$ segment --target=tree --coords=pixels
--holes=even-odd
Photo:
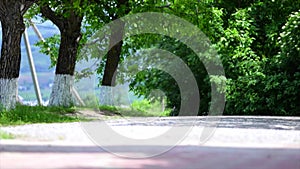
[[[225,114],[236,115],[296,115],[297,110],[296,106],[299,101],[296,97],[297,93],[295,89],[297,85],[296,81],[291,81],[286,74],[287,70],[292,67],[293,64],[287,64],[290,66],[282,66],[281,63],[284,57],[279,57],[282,50],[281,46],[278,40],[282,31],[282,27],[285,23],[291,12],[299,9],[299,3],[290,0],[282,1],[248,1],[240,6],[240,3],[233,3],[229,8],[227,1],[223,1],[220,6],[224,8],[226,15],[224,19],[224,34],[219,43],[219,50],[222,55],[223,62],[228,80],[227,87],[227,101]],[[297,39],[295,35],[287,38]],[[292,62],[297,64],[296,59]]]
[[[300,72],[300,28],[299,30],[300,24],[300,10],[299,10],[295,12],[292,12],[289,16],[288,20],[284,26],[282,27],[282,31],[279,38],[279,42],[281,49],[280,55],[282,60],[281,65],[281,69],[285,70],[290,77],[291,75],[291,78]]]
[[[265,83],[264,93],[268,97],[265,104],[274,115],[294,115],[299,116],[300,114],[299,102],[300,102],[300,63],[300,33],[299,29],[300,25],[300,12],[299,10],[296,12],[292,12],[289,16],[278,38],[280,48],[280,52],[270,61],[272,70],[268,72],[268,78]]]
[[[129,12],[128,4],[128,0],[108,1],[86,1],[75,0],[71,1],[40,1],[39,5],[40,7],[40,11],[43,17],[52,21],[59,29],[61,33],[60,38],[59,51],[55,53],[58,41],[58,36],[47,38],[45,43],[44,41],[37,44],[42,47],[42,52],[51,55],[52,65],[56,65],[56,72],[54,86],[53,86],[49,104],[51,106],[70,106],[75,104],[71,91],[73,85],[76,61],[79,60],[78,55],[79,51],[86,41],[97,29],[101,28],[104,24],[121,16]],[[103,81],[104,85],[113,85],[113,75],[120,59],[122,41],[119,42],[108,51],[105,70]],[[120,29],[112,28],[113,32],[110,38],[112,44],[114,39],[121,39],[123,35]],[[52,48],[49,53],[48,47]],[[122,22],[120,26],[122,29]]]
[[[257,113],[261,105],[257,103],[259,99],[258,93],[261,88],[261,79],[265,77],[263,72],[262,65],[262,61],[259,55],[253,50],[252,46],[254,42],[254,37],[256,33],[256,28],[254,24],[253,25],[254,21],[249,13],[249,9],[248,8],[244,9],[241,9],[236,12],[232,14],[232,18],[228,22],[228,26],[224,32],[224,35],[218,43],[219,52],[221,56],[225,70],[227,79],[228,79],[227,84],[228,85],[227,92],[227,101],[225,114],[244,114],[251,113],[249,114]]]
[[[116,81],[115,77],[118,66],[119,61],[120,63],[120,59],[122,48],[123,42],[122,37],[123,39],[124,23],[120,20],[118,20],[116,25],[110,29],[112,30],[110,37],[110,49],[107,54],[103,77],[102,81],[102,85],[107,86],[115,86]],[[127,0],[119,0],[115,2],[116,4],[116,8],[123,9],[125,10],[119,10],[122,12],[119,12],[108,10],[110,16],[112,21],[117,19],[124,15],[128,14],[130,12],[129,5],[129,1]],[[106,9],[112,8],[110,6],[106,6]],[[119,40],[122,40],[118,42],[115,42]]]
[[[83,1],[79,1],[74,0],[70,1],[53,1],[49,2],[45,1],[39,3],[41,12],[44,17],[52,21],[59,29],[61,34],[59,50],[56,66],[55,76],[54,83],[50,97],[49,106],[63,106],[67,107],[71,106],[75,104],[74,95],[73,97],[72,91],[74,80],[74,75],[75,67],[79,45],[82,37],[81,26],[83,18],[83,14],[79,12],[79,7],[84,6]],[[57,10],[52,10],[55,8]]]
[[[227,81],[226,84],[226,99],[227,101],[224,114],[231,115],[299,115],[299,75],[299,43],[298,36],[299,24],[297,19],[298,13],[288,16],[293,12],[299,10],[300,4],[290,0],[282,1],[265,1],[255,0],[251,1],[239,0],[229,1],[223,0],[217,2],[175,1],[168,5],[165,11],[186,19],[199,27],[209,38],[217,49],[224,66]],[[157,71],[144,71],[137,76],[131,86],[132,90],[141,95],[149,96],[149,90],[157,88],[163,90],[168,96],[168,106],[177,108],[181,98],[177,88],[173,83],[172,79],[164,73]],[[203,92],[201,98],[202,103],[209,104],[209,90],[207,90],[208,81],[201,82],[200,79],[204,77],[205,73],[200,64],[193,60],[193,55],[185,46],[166,38],[162,39],[157,38],[160,45],[155,46],[168,50],[181,56],[193,71]],[[205,111],[203,104],[198,115],[206,113],[200,112]],[[146,41],[141,40],[143,44]],[[281,36],[280,41],[277,40]]]
[[[136,47],[143,47],[147,48],[152,47],[164,50],[169,51],[179,57],[188,65],[196,79],[201,100],[198,114],[201,115],[207,114],[211,103],[211,84],[212,82],[203,64],[196,54],[187,46],[178,40],[166,36],[158,35],[141,35],[137,38],[133,38],[132,40]],[[193,23],[213,41],[211,42],[217,42],[223,32],[222,23],[222,11],[214,7],[210,6],[212,4],[195,1],[177,1],[166,5],[161,5],[156,8],[162,10],[160,11],[176,15]],[[172,115],[177,115],[179,112],[182,99],[178,84],[176,82],[170,75],[165,72],[155,69],[150,69],[138,73],[136,77],[132,77],[133,81],[131,82],[130,87],[135,93],[141,96],[145,96],[149,99],[153,99],[152,90],[158,89],[162,91],[167,98],[167,107],[173,109]],[[147,55],[149,59],[153,58],[153,54],[151,53],[144,53],[141,55]],[[208,57],[211,53],[205,51]],[[193,38],[191,34],[185,36]]]
[[[71,9],[85,18],[85,28],[80,28],[85,41],[92,31],[100,28],[105,24],[128,13],[155,11],[173,14],[185,19],[196,25],[208,36],[223,62],[227,80],[226,87],[226,96],[227,100],[225,114],[234,115],[294,115],[298,113],[297,105],[299,98],[298,90],[299,86],[299,75],[298,24],[298,13],[290,14],[299,9],[299,4],[295,4],[290,0],[282,1],[238,0],[230,1],[226,0],[218,1],[192,1],[187,0],[177,1],[155,1],[135,1],[118,0],[114,1],[102,1],[91,6],[79,4],[80,8],[76,7],[79,1],[64,2],[60,1],[48,4],[55,13],[61,14],[64,20],[70,19],[68,14]],[[142,48],[158,48],[169,51],[179,56],[190,68],[197,80],[201,98],[199,116],[206,113],[211,103],[210,88],[213,80],[207,75],[205,68],[192,50],[180,42],[166,36],[145,34],[128,38],[114,46],[116,39],[122,39],[123,34],[122,27],[123,22],[119,22],[118,29],[112,28],[112,35],[105,37],[111,48],[99,65],[98,73],[103,75],[102,84],[111,86],[115,84],[114,74],[119,64],[130,55]],[[159,70],[152,69],[139,72],[137,76],[121,77],[124,79],[133,79],[130,87],[136,94],[152,98],[151,90],[156,89],[163,91],[168,98],[168,108],[174,108],[174,116],[180,108],[181,96],[177,86],[171,76]],[[97,15],[88,15],[91,11],[85,13],[90,7]],[[151,58],[151,52],[143,53]],[[135,69],[133,66],[126,69]],[[58,57],[57,62],[61,62]],[[72,61],[71,65],[76,64]],[[213,79],[218,81],[221,79]]]
[[[102,6],[104,11],[108,14],[109,19],[105,19],[101,18],[106,23],[111,21],[115,21],[114,25],[111,29],[112,32],[109,38],[110,39],[109,46],[110,49],[104,59],[98,70],[98,73],[103,75],[102,79],[100,79],[102,86],[116,86],[116,75],[118,66],[120,62],[122,62],[124,56],[131,53],[127,51],[133,48],[138,48],[144,45],[138,45],[137,47],[133,47],[131,43],[129,46],[123,43],[124,41],[122,40],[116,43],[115,41],[123,38],[123,33],[124,23],[120,20],[116,20],[127,14],[140,12],[152,10],[153,11],[157,10],[161,11],[161,8],[169,6],[159,6],[165,3],[164,1],[158,1],[154,4],[153,1],[143,1],[137,0],[139,1],[121,0],[117,0],[113,1],[108,1]],[[112,44],[116,44],[113,47]],[[130,40],[126,39],[127,41]]]
[[[23,19],[25,12],[34,4],[35,0],[0,0],[0,19],[2,27],[2,43],[0,63],[0,104],[6,109],[11,109],[16,106],[17,94],[18,79],[20,70],[21,54],[21,50],[20,46],[22,33],[23,33],[25,29],[25,25]]]

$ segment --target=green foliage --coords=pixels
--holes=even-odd
[[[140,116],[169,116],[171,112],[170,109],[165,109],[164,112],[162,107],[165,106],[159,101],[152,101],[152,102],[148,100],[144,99],[142,100],[138,100],[134,101],[131,105],[131,108],[132,112],[137,112],[139,113],[135,113],[136,114]],[[131,112],[127,115],[131,116],[134,115],[134,113],[132,113]]]
[[[266,111],[272,112],[272,115],[291,116],[300,116],[300,107],[299,109],[300,93],[299,89],[300,87],[300,73],[298,72],[294,74],[292,79],[286,72],[278,72],[271,75],[269,75],[269,77],[265,83],[266,84],[264,90],[262,91],[263,95],[263,100],[264,106]]]
[[[164,11],[174,14],[188,20],[199,27],[212,41],[222,60],[227,80],[226,85],[226,106],[224,114],[231,115],[299,115],[300,111],[298,105],[300,101],[299,86],[299,34],[299,12],[293,12],[299,9],[299,3],[295,4],[294,1],[255,1],[224,1],[218,2],[175,1]],[[198,84],[201,97],[201,104],[199,115],[205,114],[210,104],[210,81],[201,62],[197,61],[194,53],[183,45],[169,38],[165,37],[143,35],[138,37],[131,38],[134,47],[157,47],[171,52],[182,58],[193,72]],[[167,74],[158,70],[150,69],[138,73],[134,79],[130,86],[135,93],[150,98],[151,90],[158,89],[164,92],[168,99],[167,104],[168,108],[173,108],[175,116],[179,109],[181,97],[177,85],[173,79]],[[221,79],[213,79],[218,82]]]
[[[168,99],[166,104],[168,108],[173,109],[172,115],[176,115],[179,111],[181,102],[180,90],[175,80],[167,73],[157,69],[148,69],[150,70],[145,70],[138,73],[130,84],[130,88],[137,94],[141,96],[145,96],[149,99],[155,99],[156,97],[152,95],[154,90],[161,90]],[[170,38],[164,37],[160,43],[159,48],[170,51],[181,57],[187,64],[193,72],[198,83],[200,94],[201,100],[200,104],[202,105],[200,112],[208,112],[208,104],[210,97],[206,95],[210,92],[209,84],[209,80],[208,76],[204,67],[197,56],[193,52],[180,42],[177,42]],[[147,57],[151,59],[151,50]]]
[[[165,111],[162,111],[162,107],[163,105],[159,102],[157,101],[151,102],[148,100],[137,100],[133,102],[130,107],[118,107],[114,106],[104,105],[99,106],[99,110],[105,113],[110,114],[114,114],[123,116],[128,117],[148,117],[169,116],[170,114],[170,109],[165,109]]]
[[[151,106],[150,101],[146,100],[143,100],[139,101],[134,101],[131,106],[133,107],[131,108],[133,108],[140,111],[146,111],[151,108]]]
[[[136,100],[131,104],[131,108],[134,110],[136,110],[142,112],[151,114],[161,116],[164,114],[165,114],[169,111],[162,112],[162,107],[163,105],[158,101],[150,102],[149,100],[143,99],[145,100]]]
[[[146,48],[157,48],[171,52],[182,59],[189,67],[193,73],[198,85],[201,99],[200,105],[199,115],[207,114],[211,98],[210,93],[211,88],[210,83],[211,80],[217,81],[223,79],[218,77],[213,78],[209,77],[203,64],[194,52],[184,44],[177,40],[172,38],[160,35],[147,35],[149,34],[131,38],[131,41],[127,42],[128,46],[134,46],[135,50],[139,50],[140,49],[135,47]],[[205,3],[194,1],[176,1],[167,8],[166,12],[179,16],[191,22],[196,25],[213,41],[217,41],[221,36],[223,31],[222,22],[223,11],[217,8],[210,6],[209,2]],[[136,76],[131,78],[130,89],[135,92],[136,95],[144,96],[149,99],[154,99],[151,94],[153,90],[159,90],[163,92],[167,98],[166,106],[172,110],[171,115],[177,115],[180,109],[181,99],[186,99],[181,97],[179,88],[175,80],[167,73],[156,69],[150,69],[139,72]],[[210,51],[206,51],[206,53],[201,56],[208,61],[212,60]],[[151,50],[147,53],[142,53],[147,58],[152,58]],[[134,63],[137,65],[140,63]]]
[[[75,109],[73,108],[52,107],[34,106],[36,107],[18,105],[15,110],[7,111],[1,111],[0,114],[0,126],[13,125],[29,124],[34,123],[51,123],[58,122],[56,123],[67,122],[71,122],[80,121],[80,119],[75,116],[69,116],[75,113]]]
[[[162,107],[165,106],[159,101],[154,101],[152,102],[148,100],[144,99],[145,100],[138,100],[134,101],[131,105],[131,110],[125,113],[125,116],[151,116],[155,117],[162,116],[169,116],[171,112],[171,109],[165,109],[164,112]]]
[[[5,131],[0,130],[0,140],[3,139],[14,139],[15,138],[12,134],[4,132]]]
[[[293,76],[294,74],[297,76],[295,73],[299,73],[300,69],[300,41],[300,10],[296,12],[291,14],[287,22],[282,28],[283,30],[279,38],[279,43],[281,47],[281,51],[282,65],[281,65],[284,70],[286,70],[289,75]]]
[[[45,41],[40,41],[35,44],[36,46],[40,47],[40,52],[45,54],[49,56],[50,56],[51,63],[50,68],[55,67],[57,58],[58,58],[59,47],[60,41],[60,35],[57,35],[57,34],[53,36],[45,39]]]
[[[114,106],[105,105],[101,105],[100,107],[99,105],[99,110],[101,111],[105,111],[114,112],[114,113],[118,112],[118,108],[117,108]]]
[[[265,82],[264,95],[267,99],[265,101],[265,106],[276,115],[293,115],[300,116],[300,109],[299,105],[300,101],[300,52],[299,48],[300,46],[299,39],[300,41],[300,32],[298,28],[300,25],[300,16],[299,12],[293,12],[288,18],[286,24],[282,28],[282,32],[280,33],[279,42],[280,48],[281,50],[278,55],[270,60],[270,64],[274,66],[269,68],[273,70],[268,73],[268,78]]]
[[[119,5],[119,1],[101,1],[101,3],[91,3],[79,0],[61,7],[60,3],[66,1],[46,1],[52,8],[56,7],[57,14],[68,17],[69,13],[64,12],[68,7],[85,16],[83,32],[84,34],[82,44],[98,29],[107,23],[130,12],[131,13],[154,11],[167,13],[176,15],[196,25],[213,43],[212,47],[218,51],[219,56],[222,60],[226,75],[226,89],[222,88],[217,90],[221,91],[226,90],[226,106],[224,114],[229,115],[300,115],[300,95],[299,91],[300,85],[300,30],[300,17],[299,13],[300,3],[290,0],[281,1],[277,0],[268,1],[254,0],[248,1],[244,0],[200,1],[181,0],[167,1],[155,1],[150,0],[140,1],[130,1],[125,5]],[[130,55],[138,53],[144,48],[159,48],[170,52],[178,56],[189,66],[197,81],[201,98],[199,115],[206,114],[211,104],[211,83],[224,84],[225,78],[221,77],[209,77],[203,65],[195,53],[185,45],[177,40],[165,36],[144,34],[124,39],[121,61],[128,59]],[[162,70],[150,69],[139,72],[136,76],[120,74],[122,83],[130,81],[130,89],[136,94],[150,100],[154,98],[152,91],[159,89],[167,97],[166,106],[174,111],[169,115],[176,115],[180,109],[181,97],[178,86],[173,78]],[[134,102],[131,109],[110,107],[101,108],[110,111],[133,115],[150,115],[146,112],[154,105],[145,100],[140,102]],[[43,52],[50,55],[54,64],[56,59],[59,40],[58,36],[47,39],[45,43],[39,43]],[[133,64],[126,68],[130,71],[137,70],[139,62],[132,60]],[[101,61],[97,74],[102,75],[106,60]],[[143,54],[150,58],[153,54],[149,51]],[[210,59],[209,51],[203,55]]]
[[[254,21],[251,17],[249,13],[250,9],[242,9],[232,14],[232,18],[228,22],[228,28],[224,31],[224,35],[221,39],[218,44],[219,52],[221,56],[225,70],[227,79],[227,98],[226,96],[227,101],[225,114],[253,114],[258,113],[258,107],[257,102],[259,89],[262,87],[260,82],[265,76],[262,67],[263,59],[255,53],[252,48],[253,43],[255,39],[254,37],[256,34],[256,28],[254,25]]]

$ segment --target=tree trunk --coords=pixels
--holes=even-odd
[[[75,97],[72,91],[74,80],[74,74],[77,55],[79,44],[81,37],[81,27],[82,17],[75,15],[73,12],[69,17],[64,19],[61,23],[57,25],[59,27],[61,34],[61,41],[59,50],[59,54],[56,66],[56,71],[55,76],[54,83],[50,97],[49,106],[58,106],[69,107],[77,104]]]
[[[3,108],[7,110],[9,110],[15,108],[17,99],[17,93],[18,79],[16,78],[7,79],[3,78],[0,78],[0,110]]]
[[[25,26],[23,22],[23,15],[26,11],[33,3],[33,1],[19,0],[9,0],[11,1],[4,0],[0,0],[0,19],[2,27],[2,44],[0,60],[0,106],[8,110],[14,108],[15,108],[17,97],[17,83],[19,76],[20,67],[21,59],[21,49],[20,47],[22,34],[25,30]]]
[[[55,76],[54,83],[52,88],[52,92],[50,97],[49,104],[51,106],[59,106],[70,107],[76,104],[76,102],[75,98],[72,93],[72,89],[74,80],[74,77],[70,75],[64,74],[56,74]]]
[[[117,26],[112,28],[112,33],[110,39],[110,43],[111,49],[108,51],[107,56],[102,83],[103,86],[115,86],[116,84],[116,76],[119,60],[120,62],[120,58],[122,47],[123,41],[120,39],[122,39],[123,35],[124,23],[121,27]],[[120,40],[122,41],[120,41],[116,43],[119,39]]]
[[[120,59],[120,57],[122,49],[124,29],[125,23],[120,20],[116,20],[120,17],[118,13],[112,13],[114,14],[110,14],[112,19],[115,20],[112,26],[111,29],[110,43],[109,45],[110,49],[107,54],[107,58],[105,66],[104,73],[102,81],[102,85],[105,86],[115,86],[116,84],[116,78],[117,70]],[[117,3],[117,7],[120,8],[125,8],[124,15],[128,14],[130,12],[129,5],[129,1],[127,0],[118,0]]]

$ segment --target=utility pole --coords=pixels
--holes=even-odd
[[[26,28],[23,35],[26,48],[28,59],[30,66],[32,78],[34,85],[36,95],[37,99],[39,105],[42,105],[42,100],[39,84],[37,78],[37,76],[35,68],[33,59],[31,49],[29,40],[27,30],[27,28]]]

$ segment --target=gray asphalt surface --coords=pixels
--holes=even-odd
[[[300,168],[300,140],[299,117],[183,117],[174,118],[170,117],[168,118],[141,118],[119,119],[94,122],[108,125],[115,132],[135,140],[143,139],[147,139],[163,135],[170,129],[175,128],[175,132],[187,127],[190,128],[183,139],[175,145],[160,144],[159,142],[155,145],[125,145],[121,140],[109,146],[114,151],[108,151],[102,146],[97,146],[92,138],[87,135],[83,126],[88,123],[37,124],[9,127],[2,127],[1,130],[17,135],[15,140],[0,140],[0,169],[102,169],[100,168],[110,169],[114,168],[146,169],[150,168],[157,169],[163,168],[168,169],[181,169],[185,168],[190,169],[241,169],[296,169]],[[205,128],[211,128],[214,134],[205,142],[199,142],[201,136]],[[100,137],[106,134],[112,131],[100,131]]]
[[[115,131],[130,138],[144,139],[154,137],[163,134],[171,128],[174,127],[191,127],[186,138],[181,144],[191,144],[195,145],[199,144],[199,138],[204,127],[207,126],[215,127],[213,136],[208,140],[206,144],[214,144],[219,145],[224,144],[263,145],[274,145],[278,144],[298,146],[300,145],[300,117],[256,117],[252,116],[246,117],[185,117],[138,118],[127,118],[103,121],[100,123],[106,123]],[[81,122],[74,123],[34,124],[21,126],[5,127],[1,127],[1,130],[12,134],[16,136],[16,140],[31,141],[52,141],[80,143],[84,144],[91,143],[91,139],[87,136],[82,127]]]

